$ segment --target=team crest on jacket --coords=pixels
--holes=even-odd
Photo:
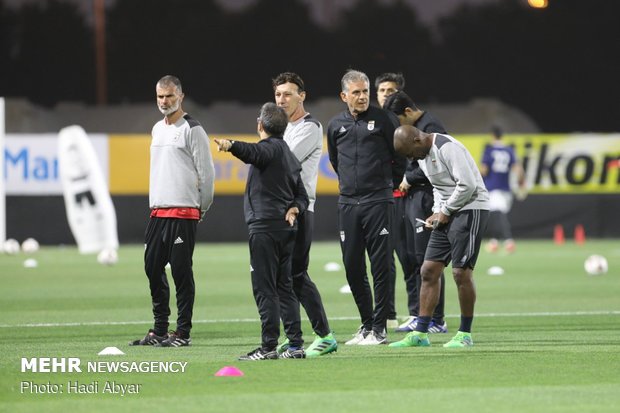
[[[345,231],[340,231],[340,236],[341,242],[344,242],[345,240]]]
[[[375,121],[373,120],[369,121],[368,124],[367,129],[370,131],[374,130],[375,125]]]

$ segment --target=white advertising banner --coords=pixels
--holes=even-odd
[[[58,134],[7,134],[5,142],[4,165],[4,174],[6,181],[6,195],[63,195],[63,190],[59,175],[58,158]],[[109,179],[109,155],[107,134],[88,134],[89,139],[95,150],[106,184]]]

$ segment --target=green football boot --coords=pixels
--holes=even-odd
[[[416,331],[414,331],[407,334],[402,340],[394,342],[389,344],[389,347],[430,347],[430,342],[428,337],[428,333],[424,333]]]
[[[306,357],[310,358],[319,356],[331,353],[337,351],[338,346],[337,342],[332,333],[331,333],[323,337],[317,337],[313,342],[306,350]]]
[[[472,338],[471,333],[464,332],[458,331],[456,335],[448,342],[443,345],[443,347],[450,348],[456,348],[469,347],[473,346],[473,342]]]
[[[287,338],[281,344],[276,347],[276,351],[278,355],[280,355],[284,353],[290,346],[289,339]]]

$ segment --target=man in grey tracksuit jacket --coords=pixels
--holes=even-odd
[[[184,112],[181,105],[184,96],[180,81],[175,76],[164,76],[157,84],[156,90],[159,109],[166,116],[154,125],[152,132],[149,193],[150,219],[146,230],[144,260],[146,274],[149,280],[154,319],[154,326],[143,339],[134,341],[133,345],[156,345],[166,347],[187,346],[191,344],[190,333],[191,329],[195,291],[192,263],[197,224],[211,206],[213,200],[215,172],[207,134],[200,123]],[[177,312],[177,326],[175,331],[168,332],[170,310],[169,306],[170,290],[165,268],[169,262],[176,289]]]
[[[413,126],[406,125],[398,128],[394,136],[394,148],[404,156],[417,161],[433,187],[434,197],[433,215],[426,219],[426,226],[432,230],[423,265],[421,270],[422,282],[420,297],[420,314],[415,330],[407,335],[403,340],[390,345],[394,347],[425,346],[430,345],[427,334],[429,323],[439,295],[440,274],[451,261],[453,277],[457,285],[461,314],[460,328],[454,338],[443,346],[448,347],[465,347],[473,345],[471,332],[476,294],[473,278],[473,272],[489,213],[489,195],[475,161],[463,144],[449,135],[436,133],[431,134],[423,132]]]

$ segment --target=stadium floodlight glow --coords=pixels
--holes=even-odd
[[[548,7],[548,0],[528,0],[528,3],[530,7],[540,9]]]

